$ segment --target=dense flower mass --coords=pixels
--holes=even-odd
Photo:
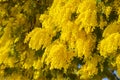
[[[118,75],[120,75],[120,17],[120,5],[119,0],[0,0],[0,79],[5,80],[63,80],[95,80],[99,79],[100,80],[104,77],[108,77],[109,79],[113,80],[116,78],[111,74],[113,70],[117,70]],[[81,67],[77,66],[80,65]]]

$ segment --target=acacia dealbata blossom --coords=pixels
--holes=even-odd
[[[119,77],[120,73],[120,33],[120,5],[119,0],[0,0],[0,79],[2,80],[6,79],[7,80],[102,80],[102,78],[107,77],[111,80],[115,80],[115,76],[111,73],[116,70]]]

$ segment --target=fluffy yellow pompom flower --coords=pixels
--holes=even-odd
[[[96,15],[97,17],[96,12],[96,0],[86,0],[82,1],[79,5],[77,10],[77,14],[79,14],[76,20],[75,21],[76,24],[80,26],[79,29],[80,31],[83,27],[87,33],[92,32],[94,29],[96,25],[97,27],[97,19]]]
[[[46,48],[45,52],[43,56],[47,56],[45,57],[43,57],[43,59],[47,65],[50,65],[50,69],[60,69],[64,68],[65,70],[65,72],[68,67],[73,57],[74,56],[76,55],[72,52],[71,51],[67,51],[66,46],[64,44],[58,43],[55,42],[54,45],[52,45],[47,48]]]
[[[120,24],[115,22],[110,24],[105,28],[105,29],[103,33],[103,37],[106,37],[112,34],[113,33],[115,33],[120,32]]]
[[[92,35],[91,34],[87,35],[86,35],[84,31],[80,33],[82,35],[77,39],[76,44],[76,53],[78,53],[78,57],[82,58],[83,54],[85,58],[86,59],[91,56],[91,54],[95,46],[94,46],[96,41],[95,37]]]
[[[81,69],[79,71],[78,69],[78,74],[82,75],[80,77],[80,79],[86,80],[89,79],[89,78],[94,76],[94,75],[98,73],[98,69],[97,66],[100,61],[101,61],[100,56],[96,55],[92,56],[94,57],[90,57],[90,59],[87,59],[85,65],[82,65]]]
[[[50,44],[52,38],[51,37],[49,33],[50,31],[46,30],[47,29],[35,28],[35,29],[27,35],[24,42],[27,43],[29,41],[29,47],[36,50],[40,49],[43,46],[43,48]],[[30,41],[29,41],[30,40]]]
[[[120,45],[120,34],[118,33],[114,33],[110,35],[106,38],[101,41],[98,47],[99,47],[100,53],[102,56],[106,57],[110,56],[114,56],[116,53],[116,52]]]

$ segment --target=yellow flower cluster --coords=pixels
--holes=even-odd
[[[66,71],[69,66],[72,59],[75,55],[74,56],[73,52],[69,51],[66,50],[66,46],[65,45],[61,43],[56,42],[54,43],[53,44],[53,45],[49,47],[45,50],[44,56],[42,60],[46,62],[47,65],[50,65],[50,69],[60,69],[64,68],[65,70]]]
[[[105,57],[111,56],[111,55],[115,56],[116,52],[120,45],[120,34],[118,33],[113,33],[106,38],[101,41],[99,45],[100,54]]]
[[[46,59],[45,58],[45,63],[50,66],[51,69],[58,68],[56,69],[60,69],[62,68],[67,69],[72,58],[77,55],[78,57],[82,58],[84,55],[86,60],[91,54],[94,48],[95,43],[96,41],[95,36],[93,36],[91,32],[93,32],[94,28],[97,26],[96,7],[96,2],[95,0],[91,0],[87,1],[88,0],[83,1],[79,0],[54,0],[52,6],[44,13],[46,14],[42,14],[39,19],[42,23],[42,27],[41,29],[35,28],[31,33],[30,32],[26,38],[25,42],[29,40],[30,38],[29,46],[30,48],[38,50],[42,45],[44,46],[44,43],[46,42],[48,45],[47,44],[45,52],[43,55]],[[46,37],[45,37],[48,31],[49,31],[53,32],[52,35],[57,35],[56,32],[60,31],[60,35],[59,39],[56,39],[55,42],[51,43],[50,47],[49,44],[49,43],[51,39],[46,39]],[[46,32],[40,32],[40,30],[44,30],[42,29],[47,30]],[[75,14],[74,17],[73,21],[72,19],[74,13]],[[70,54],[68,50],[67,52],[67,47],[68,45],[68,49],[69,51],[70,49]],[[45,34],[40,36],[39,35],[43,33]],[[73,51],[75,51],[75,53],[71,53]],[[44,42],[42,42],[41,39],[44,41],[46,41]],[[56,44],[56,41],[57,42],[59,43]],[[38,44],[41,43],[41,45]],[[83,6],[85,7],[80,7]],[[47,38],[49,37],[48,35]],[[49,36],[52,37],[54,36]],[[36,40],[38,39],[39,41]],[[37,47],[38,45],[38,49]],[[92,4],[89,4],[90,3]],[[33,42],[34,41],[36,42]],[[70,55],[72,56],[69,56]],[[45,57],[46,56],[48,57]],[[57,57],[54,57],[55,56]],[[66,57],[67,56],[69,57]]]
[[[30,39],[29,46],[31,48],[37,50],[39,50],[41,47],[44,48],[51,43],[51,39],[52,39],[50,34],[48,33],[51,32],[45,29],[37,28],[34,29],[34,30],[27,35],[25,41],[24,40],[25,43],[29,41]]]
[[[27,69],[28,69],[32,66],[33,66],[34,61],[32,60],[36,59],[34,57],[34,51],[30,50],[26,51],[28,50],[24,51],[21,55],[21,59],[19,60],[21,60],[22,68]],[[25,57],[26,56],[28,57]]]
[[[11,33],[10,26],[9,25],[11,24],[9,24],[5,29],[4,27],[4,33],[0,40],[0,63],[5,63],[7,59],[7,62],[8,60],[8,54],[9,56],[8,52],[10,51],[11,40],[10,31]],[[9,66],[10,64],[11,66],[11,62],[9,65],[9,62],[8,63]],[[9,34],[9,35],[8,36],[8,34]],[[4,43],[4,41],[5,41],[5,42]],[[12,66],[13,66],[13,65],[12,64]]]
[[[0,72],[0,77],[6,75],[6,79],[11,80],[17,79],[18,80],[27,80],[31,79],[38,80],[46,80],[45,76],[53,75],[50,79],[57,80],[61,80],[65,79],[63,73],[68,77],[70,73],[70,75],[74,73],[77,77],[80,76],[79,80],[80,79],[86,80],[90,78],[94,78],[94,76],[98,74],[98,70],[102,73],[106,67],[103,63],[108,60],[107,68],[115,67],[111,69],[117,69],[120,75],[120,54],[119,56],[120,42],[120,5],[119,0],[112,0],[114,1],[106,0],[53,0],[52,6],[46,9],[48,10],[43,12],[45,13],[41,15],[43,13],[42,9],[47,7],[46,6],[42,6],[44,2],[48,5],[47,1],[50,2],[49,0],[25,0],[21,1],[14,0],[10,0],[13,3],[2,5],[0,4]],[[82,68],[78,69],[78,64],[80,64]],[[8,0],[4,0],[0,0],[0,3],[3,2]],[[10,69],[10,75],[7,75],[7,70],[9,72]],[[54,75],[53,71],[59,72]],[[37,8],[40,6],[40,9]]]
[[[78,71],[78,74],[81,74],[80,79],[86,79],[86,80],[90,78],[91,77],[92,77],[96,74],[98,73],[98,69],[97,66],[98,64],[101,60],[100,56],[96,55],[92,56],[94,57],[90,57],[90,59],[87,59],[85,65],[82,65],[81,69]]]
[[[83,31],[82,30],[80,34],[82,35],[77,39],[76,44],[76,48],[75,46],[76,52],[77,54],[78,52],[78,57],[82,58],[84,56],[85,59],[89,58],[92,54],[91,54],[95,46],[95,44],[96,40],[94,36],[90,34],[89,35],[85,35],[85,32]]]
[[[112,34],[113,33],[115,33],[120,32],[120,27],[119,29],[120,25],[119,27],[120,24],[116,22],[109,24],[105,29],[103,33],[103,37],[106,37]]]
[[[52,38],[50,34],[53,31],[38,28],[34,30],[37,32],[35,34],[31,32],[30,34],[34,37],[36,41],[33,41],[33,37],[32,39],[30,35],[27,37],[29,38],[28,41],[26,41],[24,40],[27,33],[28,33],[35,27],[41,27],[40,23],[39,22],[39,15],[43,12],[40,12],[44,9],[39,10],[38,7],[39,6],[43,5],[42,3],[37,0],[24,0],[20,1],[16,0],[0,0],[0,79],[2,80],[6,79],[9,80],[13,80],[17,79],[18,80],[22,80],[37,79],[40,75],[38,74],[40,70],[41,62],[41,58],[35,55],[39,53],[35,53],[37,52],[35,51],[41,49],[41,45],[43,49],[44,48],[51,43],[51,39],[48,43],[49,37],[50,39]],[[26,44],[29,40],[30,42],[30,46],[33,46],[32,49],[28,47],[28,45]],[[37,42],[39,42],[38,46],[36,46]],[[46,0],[42,0],[43,3]],[[44,36],[44,33],[46,33],[46,36]],[[36,50],[31,50],[33,49],[37,49]],[[43,79],[41,78],[41,80],[45,80]],[[25,41],[26,43],[23,42]],[[48,2],[47,4],[49,4]],[[40,38],[42,39],[39,39]]]
[[[79,25],[79,30],[83,29],[84,28],[87,33],[92,32],[97,25],[97,13],[96,8],[97,10],[96,5],[96,0],[85,0],[81,2],[78,7],[77,12],[78,16],[76,20],[75,21],[76,24]]]

